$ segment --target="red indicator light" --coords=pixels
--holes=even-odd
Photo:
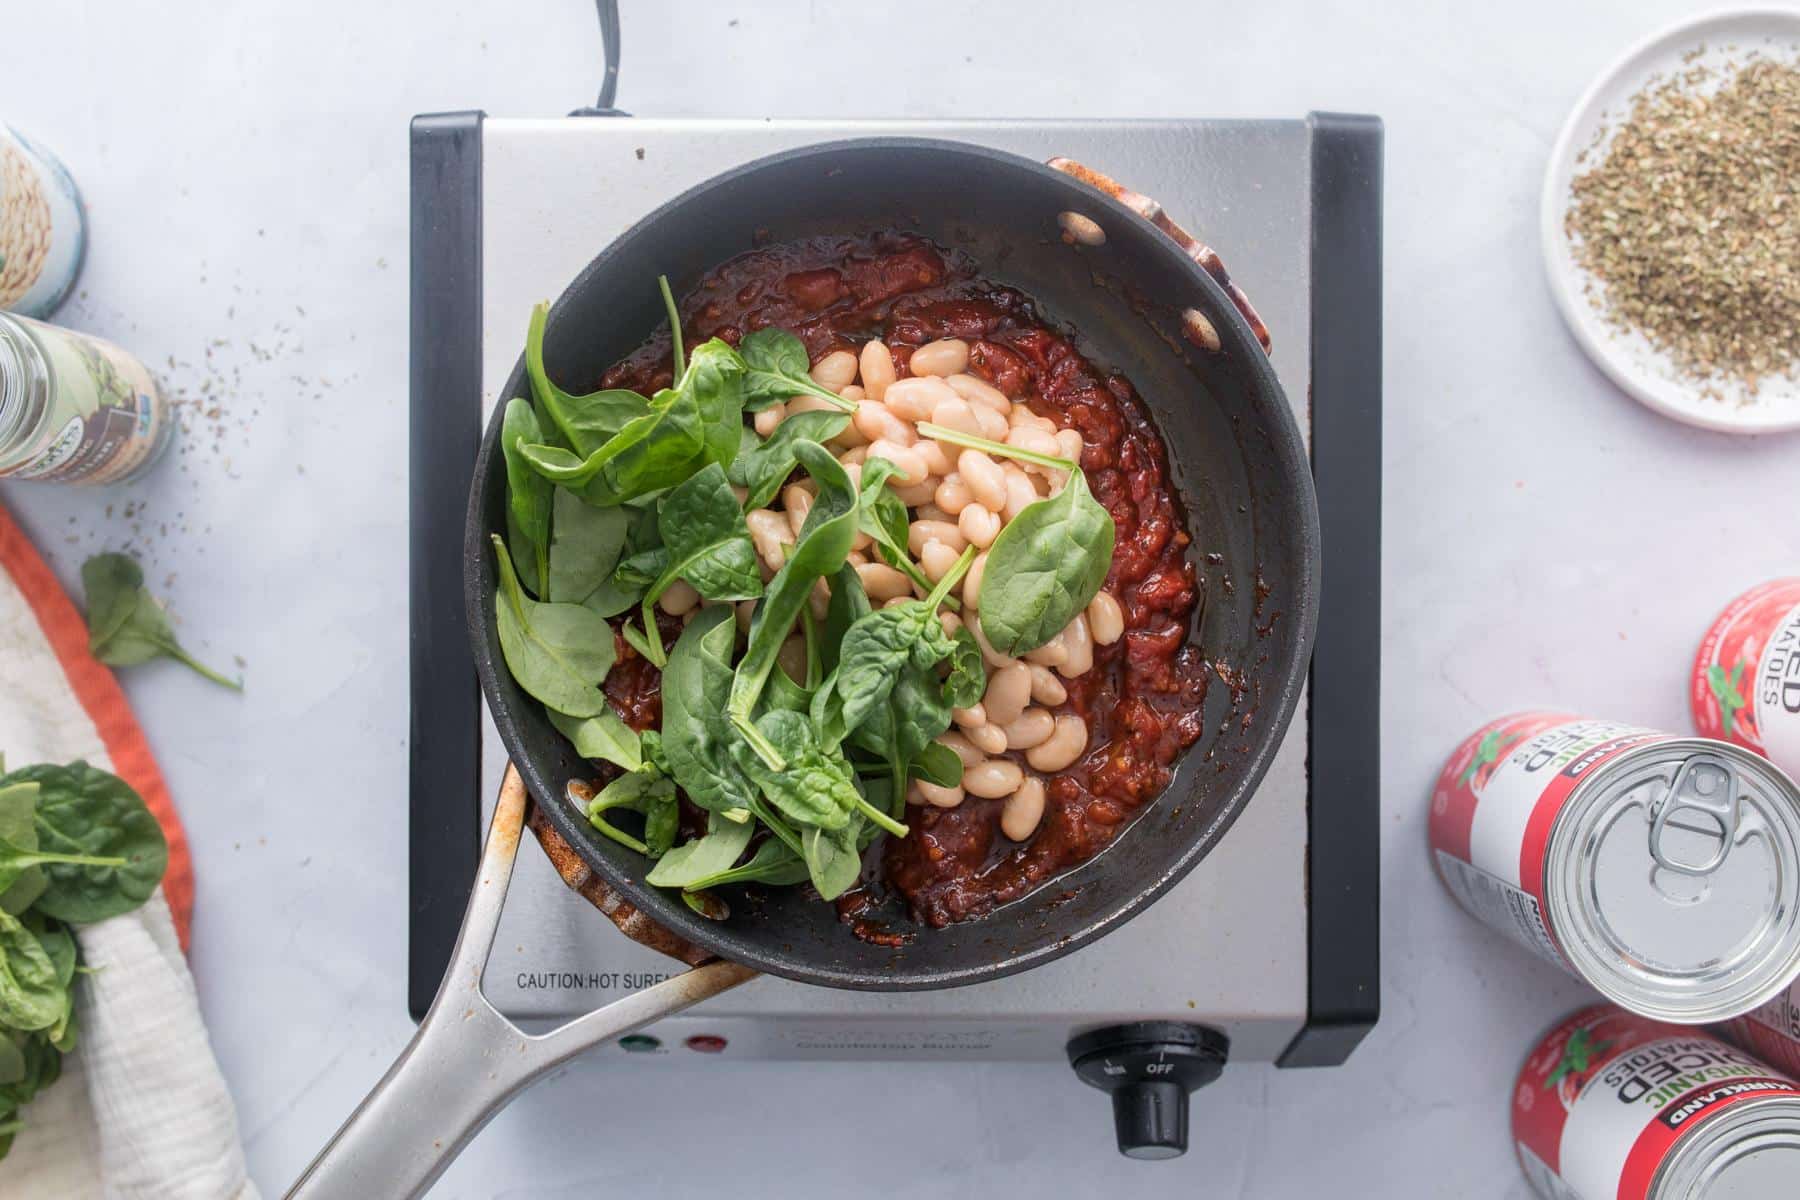
[[[722,1052],[727,1047],[727,1038],[715,1035],[696,1035],[687,1038],[684,1044],[690,1050],[702,1053],[714,1054]]]

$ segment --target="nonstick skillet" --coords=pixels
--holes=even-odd
[[[1041,164],[977,146],[929,139],[883,138],[827,143],[772,156],[723,173],[652,212],[600,254],[552,306],[544,347],[553,377],[596,380],[664,320],[650,281],[666,273],[679,295],[716,265],[756,245],[833,233],[911,232],[974,257],[986,278],[1025,291],[1092,359],[1130,377],[1165,440],[1179,496],[1208,582],[1192,635],[1211,661],[1229,665],[1232,686],[1208,689],[1204,737],[1180,759],[1168,787],[1107,850],[1044,890],[977,920],[885,945],[852,937],[832,906],[783,888],[714,922],[643,880],[643,858],[594,832],[564,789],[593,772],[506,671],[494,624],[495,574],[488,533],[506,528],[498,405],[476,462],[465,534],[465,590],[473,649],[485,696],[512,761],[457,949],[439,996],[404,1055],[296,1186],[293,1196],[416,1195],[508,1098],[573,1054],[766,972],[809,984],[864,990],[915,990],[965,985],[1021,971],[1068,953],[1117,927],[1162,894],[1216,846],[1252,796],[1284,734],[1305,680],[1318,604],[1318,522],[1302,437],[1266,356],[1267,332],[1213,253],[1182,232],[1154,203],[1073,162]],[[704,965],[537,1038],[523,1035],[481,997],[479,981],[528,806],[569,882],[591,878],[615,909]],[[502,395],[525,394],[522,357]]]

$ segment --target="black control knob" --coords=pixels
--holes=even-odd
[[[1102,1028],[1077,1036],[1066,1047],[1070,1063],[1084,1083],[1111,1093],[1118,1149],[1127,1157],[1150,1160],[1178,1157],[1186,1152],[1188,1140],[1188,1094],[1220,1077],[1228,1056],[1229,1041],[1223,1032],[1178,1022],[1140,1022]]]

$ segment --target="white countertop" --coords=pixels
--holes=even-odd
[[[1177,1164],[1131,1164],[1112,1153],[1105,1101],[1058,1066],[790,1066],[658,1063],[574,1070],[517,1100],[450,1170],[439,1196],[574,1197],[619,1190],[914,1193],[921,1176],[947,1195],[1095,1193],[1106,1186],[1215,1197],[1406,1196],[1525,1199],[1505,1129],[1510,1077],[1534,1033],[1583,998],[1582,989],[1475,926],[1443,896],[1423,853],[1425,792],[1443,754],[1489,715],[1542,702],[1684,730],[1686,657],[1716,608],[1742,587],[1800,564],[1800,528],[1790,519],[1800,437],[1740,440],[1679,427],[1636,406],[1586,363],[1551,308],[1539,265],[1534,213],[1546,151],[1569,104],[1619,48],[1687,9],[1668,0],[1491,7],[1148,4],[1130,29],[1074,4],[927,4],[913,22],[888,5],[626,5],[621,105],[652,116],[1296,116],[1314,108],[1376,112],[1387,120],[1383,1022],[1344,1068],[1316,1073],[1241,1066],[1195,1097],[1192,1151]],[[164,664],[129,670],[123,679],[188,821],[199,883],[192,961],[215,1045],[237,1100],[254,1177],[279,1194],[410,1036],[405,1006],[407,120],[416,112],[472,107],[509,115],[553,115],[591,100],[599,52],[591,7],[576,0],[484,4],[327,2],[303,5],[14,5],[0,49],[9,121],[61,154],[86,193],[94,237],[79,296],[59,319],[116,339],[162,370],[174,392],[199,399],[182,451],[142,485],[109,493],[5,485],[0,492],[69,583],[88,552],[134,544],[201,657],[247,660],[242,698]],[[931,1130],[928,1152],[890,1146]]]

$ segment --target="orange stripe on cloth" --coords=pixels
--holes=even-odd
[[[15,582],[33,612],[74,693],[95,726],[117,774],[137,791],[160,823],[169,845],[169,860],[163,886],[183,950],[187,948],[194,896],[194,881],[190,852],[183,828],[158,765],[113,673],[89,653],[86,623],[43,560],[4,507],[0,505],[0,566]]]

